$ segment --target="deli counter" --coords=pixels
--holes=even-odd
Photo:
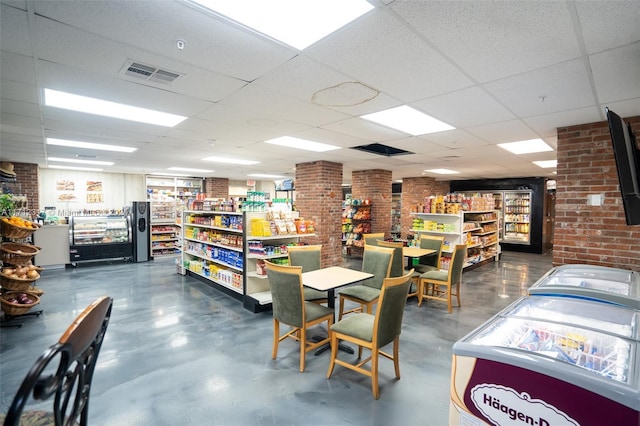
[[[129,215],[109,215],[107,216],[75,216],[69,218],[69,232],[70,260],[72,264],[76,262],[115,259],[131,260],[133,253],[132,228]]]

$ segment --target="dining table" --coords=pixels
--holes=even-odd
[[[407,246],[403,248],[403,256],[408,258],[407,270],[413,269],[413,260],[418,258],[436,253],[437,251],[433,249],[425,249],[418,247]]]
[[[328,307],[334,309],[334,320],[335,318],[335,293],[336,289],[368,279],[374,276],[373,274],[339,266],[333,266],[302,273],[302,279],[303,285],[320,291],[327,291],[327,301]],[[353,349],[340,343],[338,348],[350,354],[354,353]],[[315,353],[317,355],[327,350],[331,346],[327,345],[317,349]]]

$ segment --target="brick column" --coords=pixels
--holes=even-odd
[[[220,198],[229,199],[229,178],[218,178],[206,177],[205,180],[205,189],[206,197],[211,198]]]
[[[438,195],[443,195],[450,192],[450,185],[449,181],[438,181],[431,177],[413,177],[409,178],[403,178],[401,202],[401,221],[402,237],[406,238],[412,226],[412,219],[411,212],[415,212],[418,204],[423,203],[426,197]]]
[[[640,226],[626,226],[615,160],[607,121],[601,122],[558,128],[557,157],[557,178],[553,254],[553,265],[583,263],[640,271]],[[604,194],[604,206],[587,206],[587,196],[591,194]],[[629,122],[635,134],[640,134],[640,116],[624,119]]]
[[[14,171],[16,174],[16,183],[20,189],[15,191],[16,195],[22,194],[26,195],[28,204],[27,209],[32,219],[35,219],[40,209],[39,206],[39,169],[37,164],[25,163],[12,163],[14,166]],[[12,187],[11,182],[7,186]]]
[[[341,265],[342,261],[342,242],[341,225],[342,203],[342,189],[343,167],[341,163],[320,161],[296,164],[295,187],[295,205],[301,216],[315,221],[316,227],[315,231],[316,237],[305,238],[304,241],[310,244],[322,244],[322,267]]]

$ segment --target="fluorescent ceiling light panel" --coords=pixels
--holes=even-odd
[[[49,165],[48,168],[57,169],[73,170],[82,171],[103,171],[103,169],[99,168],[83,167],[67,166],[53,165]]]
[[[325,152],[327,151],[341,149],[341,147],[328,144],[321,143],[293,137],[285,136],[265,141],[265,143],[277,145],[316,152]]]
[[[86,142],[66,140],[50,138],[47,138],[47,144],[52,145],[87,149],[102,150],[110,151],[131,153],[137,150],[137,148],[119,146]]]
[[[49,89],[44,89],[45,97],[45,105],[91,114],[139,122],[167,127],[173,127],[187,118],[183,116],[117,103],[94,98],[87,97]]]
[[[425,172],[428,172],[438,174],[457,174],[460,172],[447,169],[433,169],[429,170],[425,170]]]
[[[410,134],[415,136],[455,129],[452,126],[405,105],[401,106],[361,116],[361,118]]]
[[[211,156],[201,159],[204,161],[208,161],[228,164],[249,165],[258,164],[259,162],[257,161],[237,159],[220,157],[215,156]]]
[[[212,173],[215,171],[213,170],[191,168],[171,167],[167,169],[169,170],[176,171],[190,172],[207,173]]]
[[[254,174],[250,174],[246,175],[249,177],[268,178],[278,179],[279,178],[283,178],[286,176],[279,175],[265,174],[255,173]]]
[[[546,161],[533,161],[533,163],[542,168],[553,168],[557,167],[557,160],[548,160]]]
[[[554,150],[541,139],[533,139],[531,140],[519,141],[515,142],[498,144],[498,146],[514,154],[524,154],[542,152],[552,151]]]
[[[47,160],[50,161],[59,162],[76,163],[80,164],[101,165],[105,165],[110,166],[114,164],[113,162],[104,161],[86,160],[74,159],[64,158],[52,157],[48,157]]]
[[[182,174],[170,173],[171,177],[193,177],[190,175],[186,174]],[[147,174],[154,175],[163,176],[167,176],[167,173],[165,172],[150,172]]]
[[[224,16],[242,25],[295,48],[302,50],[361,16],[375,7],[365,0],[258,0],[193,0],[193,2]]]

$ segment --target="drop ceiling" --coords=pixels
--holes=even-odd
[[[116,163],[104,170],[119,173],[168,173],[169,166],[216,170],[207,176],[244,180],[250,172],[294,176],[297,163],[321,160],[343,163],[345,183],[351,180],[351,171],[376,168],[392,171],[394,180],[424,175],[446,180],[542,176],[553,177],[553,169],[542,169],[531,162],[556,159],[556,127],[603,121],[605,105],[623,117],[640,116],[640,1],[370,1],[376,9],[302,51],[271,41],[183,1],[0,1],[0,160],[49,166],[48,157],[92,156]],[[189,117],[175,128],[169,128],[105,118],[43,106],[44,87]],[[359,118],[362,115],[406,104],[453,126],[457,129],[415,137]],[[44,144],[47,137],[138,147],[132,154],[81,151]],[[284,135],[340,146],[339,150],[317,153],[271,145],[262,142]],[[543,138],[555,151],[517,156],[497,147],[498,143]],[[140,78],[125,71],[131,62],[178,75],[173,81]],[[349,148],[377,143],[408,151],[407,155],[386,157]],[[202,158],[213,155],[254,160],[261,163],[249,166],[203,162]],[[424,171],[440,167],[461,172],[456,175],[439,176]]]

